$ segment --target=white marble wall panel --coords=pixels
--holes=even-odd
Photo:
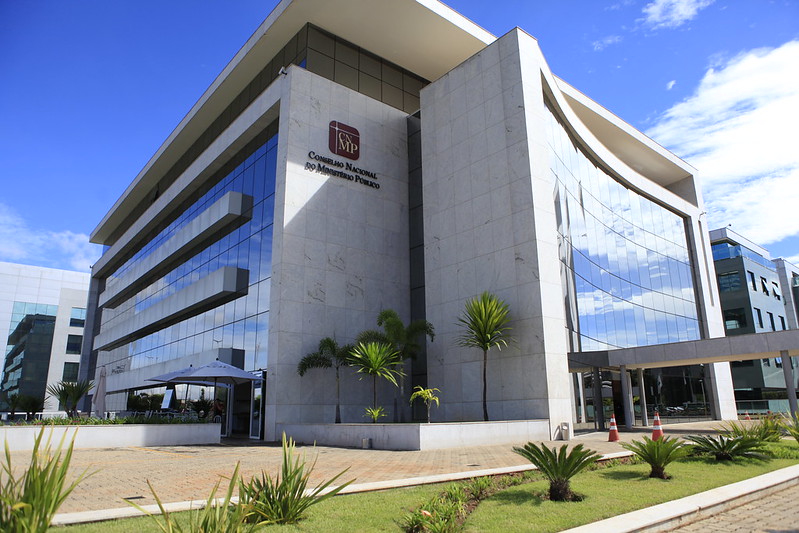
[[[442,409],[438,411],[443,420],[481,420],[481,351],[456,346],[460,331],[456,323],[466,300],[487,289],[509,303],[515,342],[507,348],[489,353],[487,393],[491,420],[550,418],[553,436],[557,425],[571,420],[564,317],[551,181],[545,144],[543,95],[540,70],[547,67],[533,39],[515,29],[422,91],[422,126],[427,318],[437,327],[438,337],[428,348],[428,384],[442,388]]]
[[[359,332],[376,327],[375,318],[381,309],[394,308],[406,321],[409,316],[409,285],[407,151],[406,114],[295,66],[289,68],[281,97],[274,240],[272,289],[267,388],[266,439],[279,439],[276,427],[281,424],[330,422],[334,421],[335,383],[334,370],[314,369],[301,378],[296,372],[297,362],[306,354],[315,351],[321,339],[330,335],[342,344],[351,342]],[[371,379],[360,380],[351,368],[342,370],[342,419],[346,422],[364,422],[364,408],[371,404]],[[378,173],[379,189],[338,177],[306,170],[310,151]],[[350,161],[328,150],[328,125],[334,120],[359,129],[361,143],[359,160]],[[390,410],[393,404],[393,388],[384,380],[378,382],[379,403]]]

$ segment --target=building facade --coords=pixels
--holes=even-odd
[[[92,377],[102,365],[108,370],[109,408],[123,409],[128,390],[147,387],[146,377],[223,357],[232,350],[243,351],[243,367],[263,376],[261,383],[233,391],[249,421],[238,430],[274,441],[285,424],[332,422],[336,396],[332,372],[315,371],[299,378],[296,363],[326,336],[348,343],[364,329],[372,329],[381,309],[392,308],[405,320],[425,318],[438,333],[424,355],[406,365],[412,384],[441,388],[441,407],[433,415],[447,421],[480,420],[480,351],[458,347],[456,322],[466,300],[488,289],[510,304],[514,343],[490,358],[487,409],[494,420],[541,419],[549,421],[549,436],[575,417],[576,394],[567,359],[586,351],[716,337],[724,334],[695,170],[551,73],[534,38],[518,29],[496,38],[442,4],[409,0],[374,5],[366,0],[346,0],[345,6],[313,0],[284,0],[278,5],[123,194],[91,236],[108,249],[93,268],[86,344],[81,372]],[[371,389],[349,370],[342,373],[342,420],[363,421],[363,408],[371,403]],[[727,363],[706,365],[717,417],[727,416],[731,389]],[[391,410],[394,392],[383,386],[377,402]]]
[[[6,410],[8,397],[14,395],[31,396],[44,400],[44,410],[59,410],[59,405],[45,392],[48,385],[61,381],[76,381],[78,377],[90,274],[40,267],[0,262],[0,337],[5,343],[5,354],[0,383],[0,401]]]
[[[798,268],[783,259],[772,260],[768,251],[728,228],[721,228],[710,232],[710,236],[720,297],[727,335],[739,335],[796,329],[795,280],[799,280]],[[765,358],[731,362],[736,397],[739,411],[784,411],[786,385],[782,368],[783,358]],[[795,368],[796,358],[787,358],[788,362]]]

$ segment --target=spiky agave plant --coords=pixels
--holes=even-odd
[[[786,418],[782,423],[782,429],[785,431],[799,443],[799,414],[795,414],[790,418]]]
[[[657,440],[653,440],[645,436],[643,441],[633,441],[629,443],[621,443],[622,447],[632,452],[651,467],[649,478],[669,479],[665,471],[667,465],[676,460],[686,456],[690,452],[690,448],[682,444],[678,439],[665,437]]]
[[[564,444],[558,452],[554,447],[550,449],[543,445],[538,446],[529,441],[524,447],[514,447],[513,451],[528,460],[541,471],[550,483],[549,496],[551,501],[570,501],[574,496],[570,488],[570,479],[578,473],[594,463],[601,457],[592,450],[585,449],[581,443],[568,451],[568,445]]]
[[[698,452],[712,454],[717,461],[727,461],[739,458],[748,458],[765,459],[769,457],[763,442],[757,439],[750,437],[733,437],[721,434],[716,436],[706,436],[698,435],[684,437],[693,444],[694,450]]]
[[[722,427],[722,434],[731,437],[742,437],[753,438],[765,442],[779,442],[782,437],[782,428],[778,419],[774,418],[766,418],[755,423],[747,425],[742,423],[730,422],[725,426]]]

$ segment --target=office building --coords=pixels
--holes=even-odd
[[[92,233],[92,241],[108,247],[92,271],[87,348],[80,371],[92,377],[100,366],[108,368],[109,408],[123,409],[128,390],[150,386],[146,377],[240,353],[244,369],[265,374],[265,382],[236,389],[238,432],[275,441],[285,424],[333,422],[335,399],[334,374],[318,370],[298,377],[296,363],[329,335],[343,344],[374,324],[378,311],[391,307],[405,320],[426,318],[438,333],[423,356],[405,366],[412,383],[441,389],[441,407],[432,414],[441,421],[481,420],[481,351],[457,346],[457,321],[466,299],[490,290],[510,304],[514,344],[489,356],[488,411],[493,420],[543,419],[549,437],[574,419],[579,401],[568,363],[585,353],[724,336],[724,329],[712,269],[700,189],[694,169],[551,72],[535,39],[517,27],[498,39],[443,4],[429,0],[365,1],[283,0],[278,5],[189,112]],[[716,418],[734,416],[729,365],[718,361],[705,364],[706,386]],[[347,369],[342,376],[342,419],[360,423],[372,397],[369,384]],[[392,412],[394,392],[383,385],[378,402]]]
[[[0,262],[0,337],[5,343],[5,354],[0,381],[0,404],[7,410],[7,398],[13,394],[31,396],[45,400],[45,410],[59,410],[57,402],[46,394],[46,386],[61,381],[76,381],[78,375],[89,282],[89,274],[34,266]]]
[[[796,329],[795,280],[799,278],[796,267],[783,259],[772,260],[768,251],[727,227],[710,231],[710,236],[720,297],[727,335],[738,335]],[[763,358],[732,362],[731,366],[738,410],[753,412],[784,411],[786,385],[782,368],[783,358]],[[796,358],[786,360],[796,367]]]

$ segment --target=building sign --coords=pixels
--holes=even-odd
[[[305,170],[329,176],[339,177],[347,180],[374,188],[379,189],[380,185],[377,181],[377,173],[357,166],[349,162],[319,154],[312,150],[308,154],[308,160],[305,164]],[[360,153],[360,136],[358,130],[352,127],[333,120],[329,125],[329,148],[332,153],[351,160],[358,160]]]
[[[336,121],[331,121],[329,125],[329,148],[332,153],[351,160],[358,160],[360,153],[360,136],[358,130],[355,128]]]

